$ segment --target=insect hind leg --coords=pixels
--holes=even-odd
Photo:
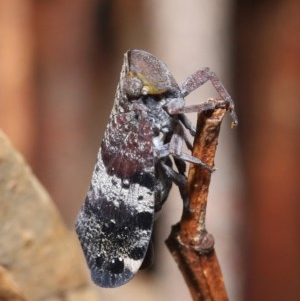
[[[160,161],[160,165],[163,169],[167,177],[171,179],[173,183],[175,183],[178,187],[181,197],[183,201],[183,205],[186,207],[188,206],[188,202],[187,183],[187,179],[185,175],[177,172],[170,166],[163,161]]]
[[[192,123],[187,117],[185,114],[178,114],[178,118],[185,127],[189,131],[192,136],[195,136],[196,132],[196,129]]]

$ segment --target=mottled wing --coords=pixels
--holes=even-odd
[[[152,139],[152,134],[146,114],[140,111],[132,112],[111,116],[99,152],[90,187],[85,201],[77,218],[76,225],[76,231],[79,237],[94,282],[98,285],[104,287],[115,287],[124,284],[130,280],[138,270],[145,256],[149,243],[152,231],[154,211],[154,191],[155,181]]]

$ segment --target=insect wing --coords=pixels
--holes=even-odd
[[[146,113],[140,111],[136,112],[133,111],[112,116],[106,130],[99,152],[90,187],[85,201],[77,218],[76,225],[76,231],[79,237],[94,282],[98,285],[104,287],[115,287],[125,284],[133,277],[140,267],[147,251],[152,232],[154,209],[155,172],[154,168],[152,138],[152,134]]]

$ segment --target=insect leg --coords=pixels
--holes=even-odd
[[[186,79],[183,83],[181,87],[181,91],[184,97],[191,93],[191,92],[199,87],[208,81],[211,81],[212,84],[216,90],[223,100],[229,104],[229,108],[234,124],[238,123],[237,117],[235,112],[234,103],[230,95],[216,75],[215,73],[208,68],[207,68],[202,69],[195,72]]]
[[[177,125],[174,129],[172,137],[169,144],[169,148],[170,154],[179,159],[185,161],[192,163],[194,163],[203,167],[209,171],[213,173],[214,169],[208,166],[199,159],[191,155],[182,152],[183,141],[185,140],[184,136],[185,137],[183,129],[180,125],[181,124],[177,124]]]
[[[196,130],[194,126],[191,122],[187,117],[185,114],[180,114],[179,113],[178,118],[182,123],[185,127],[185,128],[189,130],[190,134],[193,136],[195,136]]]
[[[233,120],[233,126],[236,126],[238,123],[237,115],[236,115],[234,103],[230,95],[216,75],[215,73],[208,68],[204,68],[195,72],[186,79],[183,83],[181,87],[181,92],[183,97],[185,97],[190,94],[190,93],[204,84],[208,81],[210,81],[218,93],[224,101],[229,107],[230,113]],[[214,109],[213,103],[206,103],[208,102],[193,106],[185,106],[181,108],[177,108],[177,112],[175,112],[176,108],[170,110],[169,113],[174,114],[178,113],[199,112],[209,109]]]
[[[174,128],[174,129],[170,142],[163,145],[155,150],[157,158],[161,158],[166,157],[170,155],[183,161],[185,161],[199,165],[211,172],[215,171],[214,170],[199,159],[191,155],[182,152],[183,143],[185,140],[184,132],[182,126],[179,125],[181,124],[177,124]]]
[[[183,96],[184,97],[185,97],[190,94],[190,93],[204,84],[208,81],[211,81],[212,84],[223,100],[231,101],[231,97],[227,91],[214,72],[212,71],[207,67],[205,68],[197,71],[190,75],[183,83],[181,87],[181,92]]]
[[[168,165],[163,162],[165,161],[160,161],[160,164],[161,166],[164,170],[166,175],[178,186],[181,197],[183,201],[184,206],[187,207],[188,205],[188,196],[186,184],[187,184],[187,180],[186,176],[175,171]]]

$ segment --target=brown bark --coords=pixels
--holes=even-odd
[[[173,226],[172,231],[166,242],[168,247],[179,267],[187,284],[194,301],[206,301],[210,300],[221,301],[229,300],[225,288],[222,274],[214,248],[214,239],[212,235],[207,232],[205,223],[208,192],[211,178],[211,173],[200,166],[191,164],[188,177],[189,205],[184,208],[182,218],[179,224]],[[199,158],[209,166],[214,166],[214,160],[221,123],[226,111],[225,109],[216,109],[216,110],[199,114],[196,133],[193,150],[193,156]]]

